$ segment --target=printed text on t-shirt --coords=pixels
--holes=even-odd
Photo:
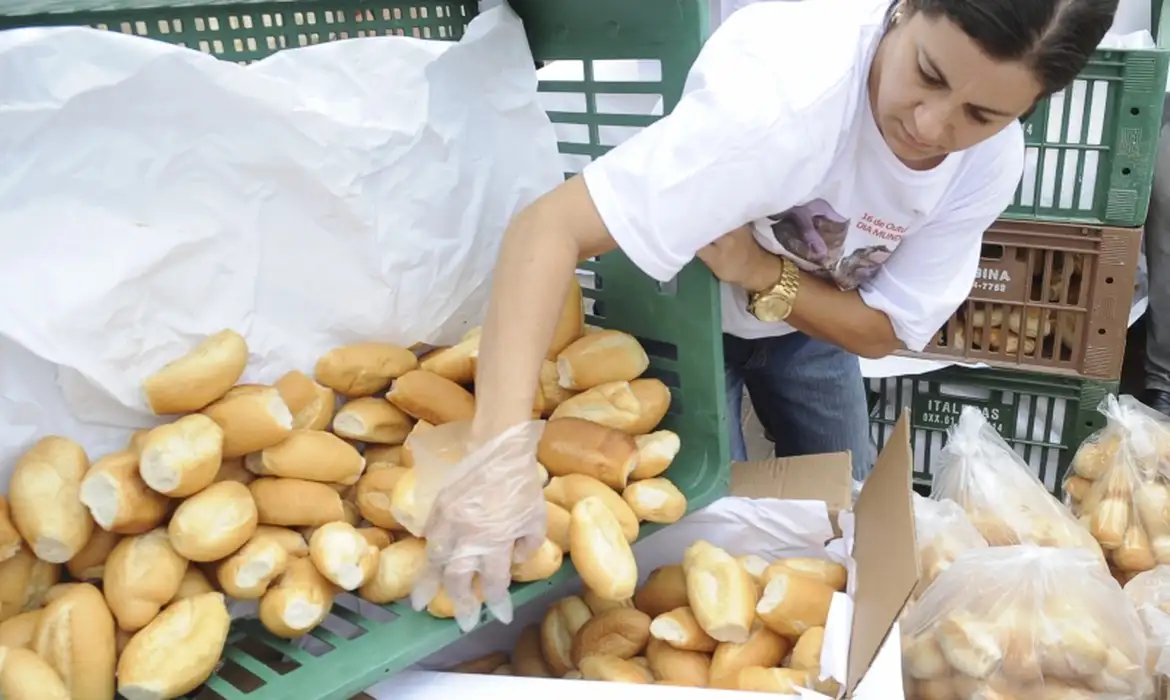
[[[899,242],[903,237],[906,231],[906,227],[884,220],[869,213],[864,213],[856,223],[858,229],[879,238],[895,242]]]

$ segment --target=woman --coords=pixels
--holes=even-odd
[[[811,0],[754,4],[735,13],[711,36],[691,70],[682,100],[671,114],[618,147],[517,215],[504,237],[479,353],[476,416],[469,429],[468,456],[446,471],[430,464],[423,473],[437,497],[427,528],[433,572],[415,591],[415,604],[426,603],[441,581],[469,622],[480,609],[470,587],[476,573],[489,606],[506,619],[509,563],[541,540],[546,522],[533,456],[541,425],[529,421],[538,372],[578,261],[619,248],[647,275],[666,282],[697,255],[723,283],[725,347],[731,417],[736,420],[743,383],[781,454],[851,449],[859,475],[870,465],[867,417],[857,356],[882,357],[900,348],[920,350],[968,294],[976,271],[982,233],[1009,203],[1023,171],[1024,149],[1019,117],[1074,79],[1111,24],[1115,0],[890,0]],[[735,429],[735,458],[744,458],[743,439]]]

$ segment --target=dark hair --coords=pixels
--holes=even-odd
[[[1075,79],[1112,24],[1119,0],[893,0],[887,13],[887,28],[891,25],[900,5],[908,15],[920,13],[932,18],[944,17],[954,23],[991,58],[1006,61],[1022,61],[1029,66],[1043,87],[1041,96],[1046,97],[1064,88]]]

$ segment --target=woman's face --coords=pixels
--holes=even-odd
[[[870,94],[879,128],[889,146],[898,157],[909,165],[933,162],[948,153],[963,150],[995,134],[1033,106],[1042,88],[1029,69],[1019,62],[1000,62],[987,57],[974,42],[954,24],[944,17],[930,18],[918,12],[900,19],[883,40],[870,74]]]

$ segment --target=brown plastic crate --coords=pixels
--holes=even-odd
[[[900,353],[911,356],[972,363],[1112,381],[1120,377],[1129,314],[1133,297],[1142,229],[999,220],[985,234],[979,271],[967,301],[945,325],[922,353]]]

